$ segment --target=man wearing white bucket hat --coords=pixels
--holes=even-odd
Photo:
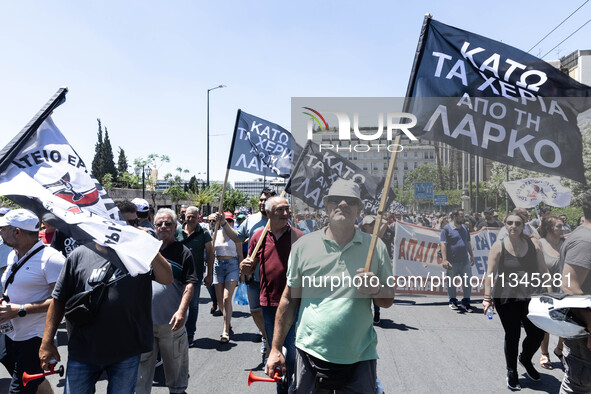
[[[363,272],[372,236],[356,229],[355,221],[362,209],[359,185],[353,181],[340,179],[334,182],[323,201],[329,217],[327,228],[304,236],[293,246],[289,260],[286,285],[277,312],[272,350],[267,365],[267,374],[273,376],[277,367],[285,374],[285,361],[281,352],[281,345],[295,317],[299,312],[296,336],[296,368],[290,392],[311,392],[324,389],[357,392],[374,392],[376,383],[377,336],[372,323],[371,303],[373,298],[377,306],[387,308],[393,304],[394,289],[387,284],[393,270],[386,246],[381,242],[377,243],[371,266],[371,272]]]
[[[8,329],[6,341],[6,352],[13,368],[10,392],[27,393],[35,393],[44,379],[32,381],[24,388],[21,379],[24,372],[33,373],[42,372],[39,357],[39,349],[43,335],[48,307],[51,301],[51,294],[65,260],[59,251],[44,245],[39,239],[40,221],[34,213],[25,209],[15,209],[0,218],[0,234],[5,244],[13,248],[8,257],[8,266],[2,277],[2,284],[4,289],[3,302],[0,308],[0,325],[10,321],[13,329]]]

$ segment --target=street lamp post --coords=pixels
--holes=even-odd
[[[225,88],[227,85],[221,85],[208,89],[207,90],[207,153],[206,176],[206,183],[208,187],[210,184],[210,143],[209,120],[209,101],[210,91],[221,88]],[[209,215],[210,212],[210,206],[208,202],[207,209]]]
[[[138,177],[139,177],[141,171],[142,183],[142,199],[145,199],[145,179],[146,175],[149,178],[151,174],[151,169],[149,166],[146,170],[145,166],[145,162],[139,166],[139,165],[135,167],[135,172]]]

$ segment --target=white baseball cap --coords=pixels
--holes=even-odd
[[[10,226],[19,228],[27,231],[38,232],[40,229],[40,222],[38,217],[32,212],[28,210],[24,209],[15,209],[12,210],[2,217],[0,217],[0,227],[6,226]]]
[[[138,198],[134,198],[131,202],[135,204],[138,212],[148,212],[149,210],[149,203],[144,199]]]

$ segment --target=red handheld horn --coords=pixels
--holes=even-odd
[[[277,383],[282,381],[282,376],[279,375],[279,372],[276,372],[273,378],[265,377],[259,377],[255,375],[251,370],[248,377],[248,386],[249,386],[254,382],[273,382]]]
[[[37,374],[29,374],[26,372],[23,373],[22,381],[24,387],[25,386],[32,380],[38,379],[47,376],[58,373],[61,378],[64,374],[64,369],[63,365],[61,366],[60,366],[58,370],[54,370],[54,368],[53,368],[48,372],[41,373]]]

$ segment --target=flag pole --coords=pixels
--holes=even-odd
[[[237,112],[234,130],[228,161],[224,182],[223,181],[222,193],[220,197],[220,202],[218,212],[223,212],[223,204],[230,170],[232,159],[232,155],[234,148],[239,121],[241,114],[241,109],[238,109]],[[212,244],[215,245],[216,236],[219,228],[219,222],[217,219],[214,227],[214,231],[212,235]]]
[[[268,220],[254,249],[252,253],[247,256],[250,257],[255,256],[262,245],[263,240],[265,239],[266,235],[270,228],[270,220]],[[308,140],[297,161],[292,171],[292,176],[296,173],[304,158],[311,144],[311,140]],[[284,198],[287,192],[291,185],[291,180],[292,178],[291,175],[285,187],[280,196],[280,197]]]
[[[65,102],[68,91],[68,87],[61,87],[54,95],[16,136],[0,151],[0,174],[5,171],[15,157],[22,149],[32,135],[52,112],[56,108],[60,105]]]
[[[371,272],[371,266],[377,243],[379,230],[382,224],[382,220],[388,198],[388,194],[390,190],[390,186],[394,171],[398,151],[394,151],[390,159],[379,206],[375,222],[364,270],[366,272]],[[418,66],[423,55],[426,39],[427,30],[431,19],[431,14],[426,14],[423,22],[415,55],[403,108],[403,112],[407,112],[410,103],[409,98],[412,97]],[[401,136],[401,132],[399,132],[394,141],[395,146],[400,145]]]

